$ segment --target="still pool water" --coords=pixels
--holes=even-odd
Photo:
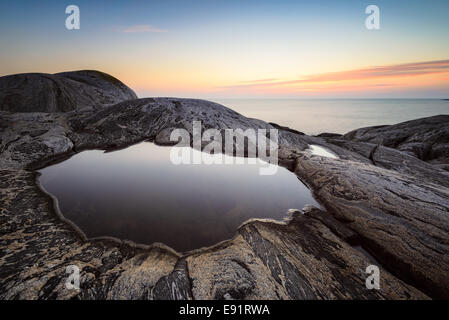
[[[259,168],[265,164],[261,161],[256,164],[235,164],[189,165],[185,164],[175,165],[170,160],[170,147],[161,147],[148,142],[144,142],[119,151],[107,153],[98,150],[84,151],[63,162],[40,170],[41,174],[40,181],[45,190],[56,197],[62,214],[74,223],[89,237],[111,236],[140,243],[149,244],[160,242],[182,252],[211,245],[233,237],[239,225],[251,218],[270,218],[280,220],[285,217],[288,209],[292,208],[301,209],[307,204],[318,205],[307,188],[295,175],[284,168],[279,167],[275,175],[259,175]],[[189,148],[189,152],[200,152]]]

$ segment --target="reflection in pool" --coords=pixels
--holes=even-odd
[[[280,167],[275,175],[264,176],[259,174],[260,163],[252,164],[175,165],[170,162],[170,147],[163,147],[144,142],[119,151],[108,153],[96,150],[82,152],[65,161],[41,170],[40,182],[45,190],[57,198],[61,212],[66,218],[72,221],[89,237],[110,236],[147,244],[161,242],[179,251],[186,251],[212,245],[226,239],[232,238],[240,224],[251,218],[271,218],[281,220],[290,208],[302,208],[307,204],[317,204],[310,192],[293,173],[284,168]]]

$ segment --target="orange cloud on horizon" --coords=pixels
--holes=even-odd
[[[220,89],[228,91],[240,91],[265,92],[294,93],[316,91],[336,91],[340,90],[347,91],[357,91],[365,89],[388,88],[392,88],[417,87],[422,86],[426,87],[434,85],[441,84],[446,80],[445,76],[449,75],[449,60],[438,60],[436,61],[430,61],[371,67],[366,68],[335,72],[330,72],[306,76],[302,79],[286,80],[267,79],[263,81],[259,80],[243,82],[233,85],[219,87]],[[435,75],[441,75],[444,77],[435,77]]]

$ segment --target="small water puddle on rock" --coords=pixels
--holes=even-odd
[[[323,156],[321,157],[326,157],[334,159],[338,159],[339,157],[334,153],[328,149],[318,145],[309,145],[309,149],[308,150],[314,155]]]
[[[57,199],[61,214],[80,228],[89,238],[105,236],[111,236],[145,244],[161,242],[181,252],[212,245],[233,237],[239,225],[251,218],[269,218],[282,220],[290,208],[302,208],[307,204],[318,205],[307,188],[295,175],[284,168],[279,167],[275,175],[259,175],[259,169],[263,164],[249,164],[175,165],[170,160],[170,147],[161,147],[148,142],[144,142],[119,151],[107,153],[98,150],[84,151],[65,161],[41,170],[40,182],[43,188]]]

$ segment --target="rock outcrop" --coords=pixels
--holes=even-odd
[[[440,163],[449,164],[449,115],[440,115],[431,117],[409,121],[394,125],[380,126],[363,128],[352,131],[344,135],[343,139],[352,141],[365,142],[390,147],[409,154],[421,160],[433,163]]]
[[[107,74],[97,71],[92,71],[86,70],[82,71],[67,72],[54,74],[44,74],[40,73],[20,74],[0,77],[0,111],[25,112],[66,112],[79,109],[86,107],[98,108],[118,103],[127,100],[137,98],[136,94],[119,80]]]
[[[0,112],[0,299],[328,299],[410,299],[449,298],[449,197],[448,172],[441,168],[444,157],[434,158],[426,162],[415,154],[400,149],[401,144],[388,145],[373,138],[361,141],[363,134],[308,136],[290,129],[255,119],[249,119],[221,105],[201,100],[165,98],[132,99],[113,104],[62,113],[36,113]],[[310,187],[322,208],[307,207],[293,212],[285,222],[262,220],[248,221],[237,230],[234,238],[210,247],[183,253],[178,253],[162,244],[146,246],[111,238],[87,239],[69,222],[59,217],[52,198],[40,189],[35,169],[90,148],[113,150],[145,140],[167,145],[172,128],[184,128],[191,133],[193,120],[201,121],[203,129],[252,128],[279,129],[279,160]],[[381,290],[370,290],[365,285],[367,265],[379,265],[381,278]],[[81,271],[81,290],[66,289],[66,266],[77,265]],[[313,155],[307,150],[310,144],[322,145],[338,155],[338,160]],[[421,141],[414,122],[414,142],[429,141],[425,130],[433,130],[431,125],[423,126]],[[111,100],[122,95],[118,89]],[[24,111],[19,102],[17,111]],[[406,132],[408,125],[401,124]],[[436,158],[441,165],[433,164]]]

